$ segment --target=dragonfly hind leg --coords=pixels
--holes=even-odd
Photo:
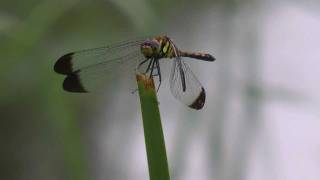
[[[148,78],[151,78],[156,75],[153,74],[153,70],[155,69],[154,64],[155,66],[155,61],[153,58],[149,65],[151,64],[151,66],[148,66],[147,73],[151,68],[150,77]]]
[[[159,62],[159,60],[156,60],[157,76],[158,74],[159,78],[159,83],[157,88],[157,92],[158,92],[161,85],[161,80],[162,80],[161,76],[161,72]]]
[[[157,88],[157,93],[161,85],[161,80],[162,80],[160,67],[159,60],[160,59],[153,59],[153,61],[151,67],[150,78],[152,78],[158,76],[159,78],[159,84]],[[157,70],[157,73],[155,74],[153,74],[153,70]]]

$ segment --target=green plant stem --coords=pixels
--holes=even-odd
[[[153,79],[151,79],[144,75],[136,75],[137,80],[140,99],[142,115],[144,131],[145,140],[148,163],[149,173],[150,180],[168,180],[170,179],[168,166],[165,145],[163,133],[162,128],[160,115],[156,93]]]

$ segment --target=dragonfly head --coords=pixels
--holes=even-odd
[[[158,54],[160,47],[160,46],[159,42],[158,42],[154,40],[146,40],[148,41],[144,41],[141,45],[141,51],[146,58],[150,58],[156,56]]]

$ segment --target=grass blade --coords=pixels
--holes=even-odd
[[[142,115],[144,131],[145,140],[148,163],[149,173],[150,180],[168,180],[170,179],[168,166],[165,145],[163,133],[162,128],[160,115],[156,93],[153,79],[148,77],[144,75],[136,75],[136,80],[137,80],[140,99]]]

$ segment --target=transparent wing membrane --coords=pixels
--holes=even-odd
[[[55,65],[54,69],[57,73],[64,74],[70,74],[85,67],[105,62],[110,61],[112,61],[120,57],[126,56],[140,50],[140,44],[146,39],[141,39],[133,41],[120,43],[112,46],[101,47],[101,48],[90,49],[69,53],[59,58]]]
[[[102,62],[98,64],[91,65],[78,70],[70,75],[68,75],[63,85],[65,90],[75,92],[90,92],[102,90],[104,86],[111,83],[123,74],[129,73],[134,78],[135,66],[143,57],[139,51],[129,54],[129,55],[114,59],[110,61]]]
[[[181,57],[177,57],[173,62],[172,71],[171,70],[170,81],[170,88],[173,95],[180,101],[190,107],[196,109],[201,109],[203,106],[205,102],[205,91],[198,79],[196,77],[191,70],[187,64],[181,60]]]
[[[142,54],[140,50],[140,44],[146,39],[140,39],[142,40],[131,41],[108,47],[104,47],[98,48],[79,51],[67,54],[61,57],[56,63],[54,69],[58,73],[67,75],[63,85],[64,89],[68,91],[75,92],[87,92],[94,91],[98,90],[108,82],[118,76],[130,70],[133,74],[137,63],[145,59]]]

